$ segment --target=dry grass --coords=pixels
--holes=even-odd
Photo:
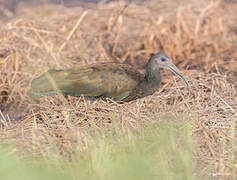
[[[2,129],[0,133],[1,138],[9,139],[32,153],[45,156],[48,149],[57,147],[58,153],[70,157],[74,151],[86,149],[88,144],[87,134],[95,135],[95,129],[105,133],[109,132],[113,121],[117,122],[121,130],[126,133],[130,128],[136,133],[144,132],[146,128],[159,121],[169,120],[169,124],[176,124],[175,120],[168,118],[175,116],[184,116],[194,120],[192,125],[194,129],[193,134],[196,144],[194,155],[198,165],[197,172],[199,176],[210,172],[211,178],[229,178],[233,171],[237,171],[236,162],[229,162],[229,157],[231,153],[236,157],[236,133],[235,121],[237,117],[237,59],[237,52],[236,15],[237,5],[227,3],[223,1],[213,1],[208,3],[204,0],[197,3],[183,0],[177,1],[164,1],[157,4],[155,0],[145,4],[127,3],[123,1],[115,2],[90,8],[82,7],[67,8],[51,5],[19,10],[17,18],[4,23],[0,28],[0,94],[1,121]],[[50,68],[67,68],[96,62],[111,61],[129,63],[139,68],[143,67],[150,54],[164,49],[174,60],[176,65],[182,70],[189,80],[194,92],[194,96],[190,96],[183,83],[177,78],[165,73],[162,87],[152,96],[128,103],[119,104],[115,102],[98,100],[94,101],[82,98],[68,97],[66,101],[58,97],[45,98],[36,103],[26,95],[30,81],[35,77]]]

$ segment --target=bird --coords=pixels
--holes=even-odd
[[[132,66],[127,64],[117,63],[103,63],[87,65],[73,69],[61,70],[51,69],[38,77],[32,80],[30,89],[28,92],[29,96],[36,99],[47,96],[53,96],[59,94],[74,96],[81,96],[95,98],[111,98],[116,101],[127,102],[148,96],[154,94],[160,87],[162,79],[162,73],[163,69],[168,69],[181,78],[185,83],[189,91],[192,93],[192,90],[190,84],[181,72],[174,64],[171,58],[165,52],[160,52],[151,55],[145,67],[145,73],[141,73]]]

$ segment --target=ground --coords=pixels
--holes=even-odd
[[[175,127],[177,123],[190,124],[192,128],[191,135],[195,145],[192,156],[196,165],[195,173],[199,176],[207,176],[213,179],[226,179],[233,178],[233,172],[237,172],[236,155],[236,147],[237,91],[237,32],[236,15],[237,5],[235,1],[211,1],[201,0],[197,2],[184,0],[174,1],[170,0],[158,2],[154,0],[149,2],[133,1],[117,1],[104,4],[76,6],[77,7],[47,4],[31,7],[22,5],[14,12],[14,16],[2,18],[0,25],[0,94],[0,115],[1,125],[0,138],[13,142],[24,157],[29,152],[43,157],[53,141],[62,156],[70,157],[76,149],[82,151],[88,148],[87,133],[94,137],[95,126],[106,134],[111,131],[112,122],[116,121],[120,130],[126,134],[129,128],[134,134],[139,134],[158,122],[163,122]],[[36,101],[27,96],[31,80],[51,68],[64,69],[100,62],[114,62],[127,63],[142,71],[151,53],[164,51],[172,57],[175,63],[188,79],[195,94],[190,94],[181,80],[165,70],[161,88],[154,95],[126,103],[121,104],[111,101],[95,100],[69,96],[64,98],[57,96],[45,98]]]

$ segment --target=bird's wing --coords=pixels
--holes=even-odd
[[[130,65],[119,64],[105,63],[107,64],[92,65],[72,70],[51,70],[45,73],[38,78],[32,81],[32,85],[31,92],[35,92],[39,94],[45,95],[49,95],[57,90],[61,91],[65,94],[77,96],[83,95],[86,96],[94,96],[92,97],[103,96],[113,97],[116,99],[120,100],[128,96],[141,80],[141,75],[134,69]]]

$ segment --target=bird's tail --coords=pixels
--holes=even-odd
[[[57,77],[57,73],[61,71],[62,70],[56,70],[52,69],[54,70],[48,70],[50,71],[46,72],[37,78],[33,79],[31,83],[31,87],[29,91],[28,90],[28,95],[33,98],[38,98],[46,96],[52,96],[60,92],[57,81],[58,81]]]

